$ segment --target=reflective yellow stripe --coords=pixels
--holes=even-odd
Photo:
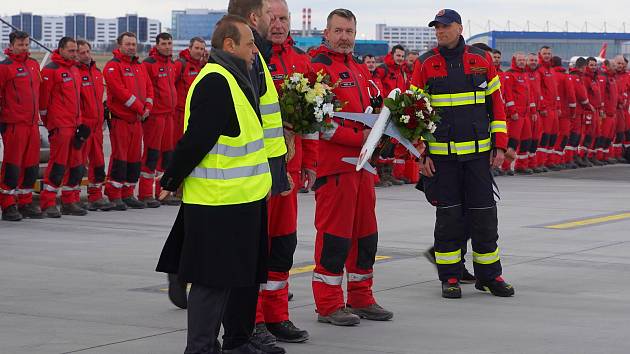
[[[489,151],[492,147],[491,137],[486,139],[477,141],[455,142],[443,143],[445,142],[428,142],[429,146],[429,150],[430,154],[439,155],[448,155],[449,151],[449,144],[451,154],[463,155],[470,154],[478,152],[482,152]],[[477,144],[479,149],[477,150]]]
[[[485,104],[485,96],[484,92],[480,91],[470,91],[472,92],[467,92],[451,94],[438,94],[430,95],[431,105],[434,107],[445,107],[458,106],[480,104]]]
[[[499,76],[497,75],[491,80],[486,89],[486,95],[491,95],[501,87]]]
[[[272,78],[268,68],[267,63],[259,52],[259,58],[265,74],[266,92],[260,99],[260,108],[262,119],[262,124],[265,135],[264,134],[265,149],[268,157],[271,158],[279,157],[287,153],[286,145],[283,133],[283,126],[280,108],[278,101],[278,95]]]
[[[488,265],[486,264],[492,264],[500,260],[499,253],[499,249],[497,246],[497,248],[494,252],[482,254],[481,253],[473,252],[473,260],[475,263]]]
[[[461,249],[451,252],[443,253],[435,251],[436,264],[455,264],[460,262],[461,260]]]
[[[505,121],[492,121],[490,125],[490,129],[491,133],[507,133],[507,125]]]
[[[426,94],[423,89],[420,88],[412,84],[410,86],[410,90],[415,91],[421,94],[425,94],[426,96]]]

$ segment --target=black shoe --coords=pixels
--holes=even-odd
[[[45,217],[50,218],[59,218],[61,217],[61,213],[60,212],[56,206],[52,206],[47,208],[46,208],[43,213],[44,213]]]
[[[541,167],[537,167],[533,169],[533,173],[538,174],[543,173],[544,171]]]
[[[349,309],[344,307],[339,309],[332,313],[327,316],[319,315],[318,313],[318,322],[325,323],[329,323],[338,326],[352,326],[360,324],[360,317],[357,315],[352,313]]]
[[[258,349],[251,343],[247,343],[245,344],[240,346],[236,348],[227,350],[228,349],[224,349],[220,352],[216,352],[218,353],[231,354],[262,354],[266,353]]]
[[[288,292],[288,301],[292,301],[292,300],[294,296],[294,294],[292,292]]]
[[[179,281],[176,274],[168,274],[168,296],[170,301],[176,306],[181,309],[187,309],[187,284]]]
[[[560,166],[553,164],[546,166],[549,170],[554,171],[559,171],[563,168],[560,168]]]
[[[580,167],[575,163],[577,162],[570,162],[565,165],[567,169],[577,169]]]
[[[462,278],[461,276],[460,282],[464,284],[474,284],[476,281],[477,280],[475,276],[469,272],[466,268],[464,268],[462,274]]]
[[[145,209],[146,207],[145,203],[144,203],[140,201],[134,197],[129,197],[127,198],[123,198],[122,200],[129,208],[136,209]]]
[[[114,199],[111,201],[114,205],[114,206],[113,210],[120,211],[126,211],[128,208],[126,203],[121,200],[123,199]]]
[[[255,325],[254,332],[252,336],[256,343],[259,343],[263,345],[275,345],[277,341],[276,337],[269,331],[264,323],[259,323]]]
[[[550,171],[549,168],[545,167],[547,166],[543,166],[541,167],[540,167],[542,171],[543,172],[545,173]]]
[[[456,279],[449,279],[449,281],[446,281],[442,282],[442,297],[452,299],[461,298],[462,296],[461,288],[458,280]]]
[[[37,205],[33,203],[30,204],[19,206],[19,212],[24,218],[39,219],[43,219],[43,214],[41,208]]]
[[[71,203],[69,204],[62,204],[61,211],[62,215],[83,216],[87,214],[86,210],[80,207],[78,203]]]
[[[173,195],[169,194],[168,196],[161,201],[159,202],[163,205],[172,206],[177,206],[181,205],[181,199],[178,198]]]
[[[515,176],[515,171],[511,170],[509,170],[505,172],[505,175],[510,176]]]
[[[613,165],[611,164],[616,164],[620,162],[616,159],[611,157],[611,158],[606,159],[606,161],[607,163]]]
[[[139,200],[142,203],[148,208],[158,208],[161,206],[161,202],[152,197],[148,197],[150,198],[146,198]]]
[[[352,308],[348,305],[348,309],[354,314],[360,317],[368,320],[377,321],[387,321],[393,319],[393,312],[390,311],[383,308],[377,304],[373,304],[366,307],[360,308]]]
[[[597,159],[596,158],[593,158],[589,159],[590,163],[594,166],[604,166],[605,164]]]
[[[626,164],[628,163],[628,160],[626,158],[622,157],[618,157],[617,160],[619,163]]]
[[[2,211],[2,220],[7,221],[19,221],[23,219],[23,215],[18,211],[18,207],[15,204],[10,206]]]
[[[276,337],[277,341],[291,343],[299,343],[304,342],[309,339],[309,335],[306,330],[302,330],[296,327],[291,321],[287,320],[282,322],[276,323],[266,323],[266,327],[271,334]]]
[[[515,290],[512,285],[506,283],[500,276],[490,281],[486,281],[476,280],[475,288],[482,291],[489,292],[496,296],[503,297],[510,297],[515,294]]]
[[[530,175],[534,173],[535,172],[531,169],[527,168],[525,169],[517,169],[515,170],[516,174],[523,175]]]
[[[87,206],[87,210],[91,211],[95,211],[99,210],[104,211],[108,211],[112,210],[116,208],[115,204],[110,202],[104,198],[103,198],[93,202],[88,202]]]

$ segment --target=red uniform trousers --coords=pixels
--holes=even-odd
[[[40,205],[43,210],[56,205],[56,198],[58,190],[61,189],[61,198],[62,204],[67,204],[79,202],[78,193],[81,181],[85,172],[83,162],[83,149],[78,149],[73,146],[73,142],[77,128],[55,128],[49,132],[50,150],[50,157],[44,177],[44,185],[40,197]]]
[[[570,124],[569,131],[570,129],[569,138],[564,150],[564,162],[568,163],[573,161],[578,151],[582,137],[582,126],[584,118],[584,114],[576,114],[575,118],[570,120]]]
[[[3,124],[0,129],[2,130],[2,138],[4,149],[4,154],[2,164],[0,171],[0,206],[4,210],[18,202],[20,206],[30,204],[33,202],[32,195],[39,171],[40,138],[38,125],[34,124]]]
[[[598,135],[598,124],[600,120],[598,113],[589,113],[591,112],[585,114],[584,119],[582,125],[582,142],[579,151],[581,157],[591,157],[595,152],[594,147],[596,139],[595,139]]]
[[[571,130],[571,124],[572,120],[567,117],[559,117],[559,124],[558,137],[555,144],[551,161],[554,164],[561,164],[565,162],[565,149],[568,143]]]
[[[532,133],[531,120],[529,115],[519,115],[519,119],[516,121],[510,118],[507,119],[508,134],[509,138],[508,146],[513,148],[517,153],[517,159],[515,162],[515,169],[524,169],[528,168],[528,164],[529,154],[532,137]],[[509,169],[510,162],[505,161],[503,167],[504,170]]]
[[[90,130],[90,135],[86,141],[83,149],[85,166],[86,164],[88,171],[88,202],[94,202],[103,198],[103,194],[102,191],[105,180],[105,167],[103,145],[103,121],[99,120],[84,120],[84,124],[88,126]]]
[[[420,164],[414,156],[409,156],[405,161],[405,169],[404,176],[410,183],[414,184],[419,182],[420,176]]]
[[[540,147],[540,143],[543,132],[543,123],[540,115],[538,114],[536,120],[530,118],[531,126],[532,138],[532,142],[530,146],[529,153],[528,164],[529,168],[535,168],[541,166],[537,158],[537,152]]]
[[[185,112],[182,110],[176,109],[175,111],[173,125],[173,146],[176,146],[177,142],[180,140],[183,135],[184,131],[184,124]]]
[[[623,140],[624,142],[624,146],[626,149],[630,148],[630,113],[627,108],[624,108],[625,126],[625,136]]]
[[[616,125],[616,115],[607,115],[601,122],[601,127],[599,131],[598,142],[596,149],[597,155],[597,160],[603,160],[609,157],[610,147],[613,138],[615,133]]]
[[[110,137],[112,148],[112,153],[109,165],[108,179],[105,189],[105,194],[112,200],[131,197],[133,196],[135,187],[139,177],[142,153],[142,127],[139,121],[131,123],[121,119],[112,118],[110,128]]]
[[[621,158],[623,154],[623,147],[625,136],[626,126],[626,122],[625,109],[617,109],[617,117],[616,121],[615,134],[612,146],[611,156],[614,158]]]
[[[173,113],[166,113],[164,114],[153,114],[146,120],[142,124],[144,148],[143,152],[139,188],[139,199],[158,197],[161,189],[158,176],[155,171],[163,172],[170,161],[173,151]]]
[[[378,237],[375,210],[375,196],[373,175],[364,170],[317,178],[315,194],[316,204],[315,224],[317,231],[315,249],[315,269],[313,274],[312,285],[317,312],[322,316],[326,316],[345,306],[342,286],[344,265],[347,272],[347,305],[356,308],[363,308],[376,303],[372,293],[373,273]]]
[[[270,253],[268,264],[268,279],[266,284],[262,284],[258,299],[256,323],[277,323],[289,320],[288,303],[288,285],[289,273],[293,263],[293,258],[297,243],[297,212],[298,208],[297,197],[298,186],[295,186],[292,192],[284,197],[279,195],[271,197],[267,203],[268,215],[268,230]],[[292,181],[299,181],[300,173],[291,173]]]
[[[558,136],[559,124],[557,110],[553,109],[549,109],[546,116],[539,115],[538,118],[541,122],[542,126],[541,127],[542,131],[538,149],[536,154],[539,166],[547,165],[551,165],[551,160],[549,157],[553,154],[554,146]]]

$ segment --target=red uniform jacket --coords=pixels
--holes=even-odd
[[[560,119],[569,119],[574,117],[577,105],[575,90],[572,79],[571,81],[565,68],[561,67],[554,67],[553,72],[558,90],[558,94],[561,113]]]
[[[178,94],[175,86],[176,76],[176,72],[175,65],[171,57],[166,57],[158,53],[157,49],[154,46],[149,53],[149,57],[144,60],[143,64],[150,79],[153,89],[154,104],[151,113],[156,114],[173,113],[177,104],[177,100]]]
[[[137,57],[130,57],[122,54],[119,49],[113,51],[114,58],[106,64],[104,71],[104,75],[107,87],[107,104],[114,117],[125,120],[129,122],[136,122],[143,114],[145,109],[151,110],[153,105],[153,87],[145,69],[139,62]]]
[[[340,79],[340,84],[333,92],[344,105],[342,110],[346,112],[362,113],[370,104],[369,96],[367,90],[371,76],[364,64],[350,54],[339,54],[323,45],[313,51],[315,55],[312,60],[312,64],[315,71],[323,70],[331,76],[332,83]],[[332,128],[320,134],[318,166],[317,173],[319,177],[324,176],[355,171],[355,164],[343,162],[341,158],[358,158],[363,142],[363,131],[366,127],[362,123],[336,118],[331,119]]]
[[[81,77],[74,61],[65,60],[56,49],[52,55],[51,62],[45,66],[41,73],[42,79],[39,104],[41,119],[49,130],[57,128],[74,128],[81,124],[81,110],[80,105]]]
[[[101,71],[97,68],[96,64],[93,60],[89,66],[82,63],[77,64],[81,78],[81,105],[82,121],[91,121],[102,122],[104,118],[104,109],[103,105],[104,89],[104,80]]]
[[[384,63],[376,69],[376,76],[380,79],[385,90],[386,91],[382,92],[383,97],[387,97],[391,91],[397,88],[404,92],[409,88],[409,81],[407,78],[403,65],[399,65],[395,63],[391,53],[384,58]]]
[[[504,80],[502,93],[503,92],[506,99],[506,104],[508,116],[518,114],[520,120],[524,118],[524,117],[532,114],[536,114],[536,97],[533,89],[531,89],[529,77],[525,69],[517,67],[513,58],[511,69],[503,74]],[[507,100],[509,96],[513,99],[511,101]]]
[[[0,122],[14,124],[14,123],[37,124],[39,120],[39,99],[40,81],[41,81],[38,62],[30,57],[28,52],[20,55],[14,55],[8,47],[4,52],[7,58],[0,62]]]
[[[539,72],[530,68],[528,65],[526,69],[527,76],[530,84],[530,88],[532,91],[533,102],[536,106],[536,110],[539,111],[541,110],[542,101],[543,99],[541,89],[541,80]]]
[[[371,85],[377,87],[373,89],[372,87],[368,88],[370,89],[369,94],[370,92],[373,97],[376,97],[379,90],[380,92],[382,97],[384,98],[386,97],[385,93],[385,89],[380,78],[378,76],[378,70],[376,69],[370,73],[369,69],[368,71],[371,75],[371,79],[370,80],[375,84]]]
[[[595,118],[599,118],[599,114],[603,111],[604,103],[602,97],[600,86],[598,82],[597,76],[597,72],[593,72],[586,66],[583,77],[585,86],[590,103],[592,104],[596,111],[591,117],[591,119]],[[588,118],[589,117],[585,117],[585,124],[592,124]]]
[[[558,84],[557,84],[551,67],[551,63],[543,62],[542,57],[539,56],[540,66],[539,64],[538,71],[540,76],[541,82],[541,90],[542,100],[541,105],[539,108],[540,111],[546,111],[555,109],[559,109]]]
[[[600,72],[598,76],[598,81],[602,95],[602,98],[604,111],[607,117],[615,117],[618,104],[618,94],[619,94],[616,82],[614,76],[614,74],[610,72],[603,68]]]
[[[310,58],[305,52],[294,46],[294,42],[290,36],[283,44],[278,45],[274,44],[272,48],[272,55],[268,65],[269,70],[277,90],[280,92],[280,87],[286,77],[294,73],[308,74],[310,72],[314,72],[310,62]],[[288,172],[293,173],[298,173],[305,168],[316,172],[318,153],[318,134],[304,135],[295,134],[295,154],[292,159],[288,162],[287,167]]]
[[[583,73],[579,70],[575,69],[571,69],[567,80],[571,81],[574,88],[577,103],[576,112],[577,116],[580,117],[588,107],[590,103],[586,88],[584,84]]]
[[[620,72],[616,72],[614,75],[617,85],[619,94],[618,101],[619,99],[618,109],[623,109],[627,110],[629,104],[630,92],[630,78],[625,71]]]
[[[179,53],[179,58],[175,62],[175,66],[176,80],[175,84],[177,92],[177,104],[176,109],[183,112],[184,111],[188,92],[190,87],[202,68],[201,61],[191,58],[189,49],[185,49]]]

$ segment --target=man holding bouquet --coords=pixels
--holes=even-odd
[[[468,233],[472,240],[474,269],[477,289],[490,292],[494,295],[506,297],[514,295],[514,288],[501,278],[502,271],[497,243],[498,237],[497,211],[490,167],[498,168],[502,164],[508,140],[503,100],[501,95],[499,78],[489,54],[477,48],[466,45],[462,36],[461,16],[454,10],[440,10],[429,26],[435,27],[438,46],[420,57],[415,65],[411,86],[428,96],[441,117],[434,134],[435,140],[427,142],[428,148],[423,160],[423,188],[428,201],[436,207],[435,242],[435,256],[442,287],[442,296],[446,298],[461,298],[460,279],[462,275],[461,247]]]
[[[392,319],[393,313],[377,305],[372,292],[373,273],[378,237],[375,210],[374,176],[364,168],[357,172],[355,168],[357,159],[370,130],[360,123],[336,118],[326,118],[330,125],[320,133],[317,179],[314,186],[316,202],[315,224],[317,229],[315,249],[315,266],[312,282],[313,291],[318,315],[318,321],[343,326],[357,325],[361,318],[384,321]],[[336,9],[329,14],[325,31],[325,43],[313,52],[312,63],[315,71],[323,70],[333,83],[338,82],[333,91],[338,100],[345,103],[342,111],[360,113],[370,106],[370,97],[368,91],[370,75],[365,65],[352,55],[356,36],[356,17],[350,10]],[[345,267],[347,274],[347,307],[341,285]]]

